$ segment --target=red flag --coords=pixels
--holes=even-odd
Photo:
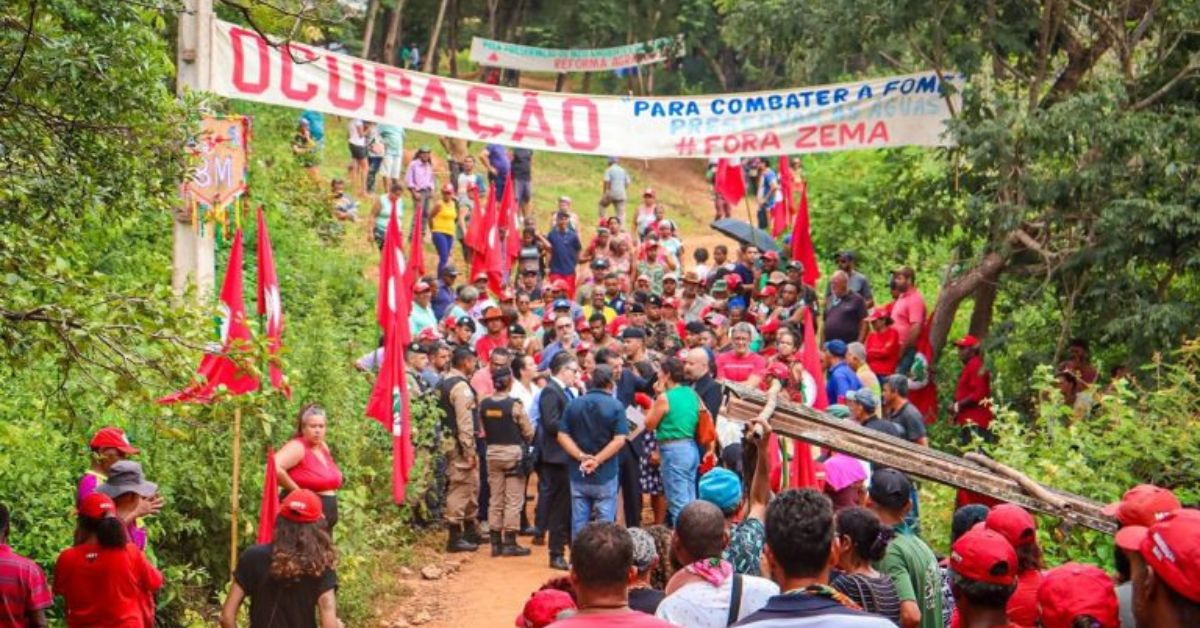
[[[515,198],[515,193],[511,173],[506,177],[504,193],[500,203],[500,215],[502,219],[500,223],[504,231],[504,247],[505,253],[502,270],[503,276],[507,276],[511,264],[518,256],[521,243],[520,216],[520,211]]]
[[[791,259],[800,261],[804,265],[803,278],[804,283],[814,287],[820,276],[820,271],[811,235],[808,207],[807,182],[802,179],[800,189],[800,200],[798,204],[791,236]]]
[[[382,330],[386,331],[391,323],[393,315],[400,297],[400,264],[403,253],[400,249],[402,240],[395,212],[393,211],[387,225],[381,255],[377,301],[377,323]]]
[[[282,343],[282,333],[284,325],[280,289],[273,256],[273,251],[262,206],[260,204],[257,214],[257,251],[258,273],[257,296],[257,313],[261,318],[265,316],[265,321],[269,360],[269,377],[272,387],[282,390],[287,398],[291,399],[291,389],[284,381],[278,358]]]
[[[421,235],[422,230],[421,227],[424,219],[422,206],[418,205],[415,209],[414,218],[408,253],[407,267],[404,271],[415,273],[416,278],[424,275],[426,271],[424,264],[424,253]]]
[[[272,542],[275,522],[278,512],[279,501],[275,453],[273,449],[268,449],[260,511],[257,539],[257,544],[267,544]]]
[[[909,383],[909,400],[921,413],[927,425],[935,422],[937,418],[938,402],[936,381],[932,358],[933,354],[932,346],[928,336],[932,321],[932,312],[923,326],[917,340],[913,365],[908,373]]]
[[[243,249],[242,231],[238,229],[235,234],[220,295],[221,329],[221,348],[217,351],[205,353],[197,370],[198,379],[185,389],[160,398],[157,402],[163,404],[180,402],[197,403],[210,403],[219,387],[224,386],[229,394],[238,395],[257,390],[259,386],[258,378],[241,370],[231,354],[250,351],[252,342],[252,334],[247,322],[242,283]]]
[[[739,162],[732,161],[723,157],[719,162],[714,178],[714,186],[716,191],[727,201],[732,205],[738,205],[746,194],[746,184],[743,170]]]
[[[801,361],[802,366],[813,379],[816,390],[812,407],[818,410],[825,410],[828,406],[828,399],[825,389],[823,369],[817,343],[814,323],[811,308],[804,306],[804,334]],[[818,488],[816,465],[813,459],[810,444],[797,440],[795,444],[795,453],[791,467],[792,486],[800,488]]]
[[[787,225],[794,212],[794,179],[787,156],[781,154],[779,158],[778,177],[782,202],[775,204],[772,210],[772,228],[771,233],[773,237],[777,238],[787,229]]]
[[[485,221],[484,219],[489,210],[481,204],[478,187],[474,187],[472,191],[472,209],[464,239],[467,246],[474,251],[483,251],[486,236]],[[494,189],[488,189],[488,205],[492,206],[494,193]]]
[[[499,232],[500,211],[496,204],[495,193],[489,193],[487,205],[483,213],[478,218],[483,235],[481,245],[476,250],[476,254],[472,256],[470,277],[472,281],[480,273],[487,274],[490,290],[498,294],[502,289],[502,280],[504,272],[504,264],[503,255],[500,249]],[[475,224],[474,218],[471,225]]]

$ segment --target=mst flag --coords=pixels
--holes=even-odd
[[[279,360],[279,355],[282,345],[283,317],[281,296],[272,247],[262,205],[257,210],[257,250],[258,272],[257,295],[257,312],[260,317],[264,317],[268,347],[269,377],[272,386],[283,391],[287,398],[291,398],[291,388],[285,383]]]
[[[779,157],[779,165],[777,173],[782,201],[774,204],[771,215],[771,236],[777,238],[786,231],[789,221],[792,217],[795,210],[794,193],[794,180],[789,161],[786,155]]]
[[[812,239],[808,207],[807,182],[802,179],[800,186],[800,199],[797,207],[791,237],[791,260],[800,261],[803,265],[803,280],[806,285],[815,286],[820,276],[820,271]],[[790,193],[784,197],[790,199]]]
[[[802,367],[815,381],[815,399],[811,406],[818,410],[825,410],[828,406],[827,395],[825,391],[824,374],[818,349],[812,312],[809,307],[804,307],[804,333],[801,360]],[[795,440],[795,454],[792,460],[791,470],[792,486],[800,488],[818,488],[816,465],[813,459],[810,445],[805,441]]]
[[[260,510],[260,515],[256,543],[261,544],[271,543],[273,539],[274,527],[279,507],[279,493],[274,449],[268,449]]]
[[[505,232],[503,241],[504,253],[502,261],[502,272],[504,277],[508,277],[508,272],[513,262],[518,258],[521,242],[521,220],[520,211],[516,200],[511,171],[506,178],[504,192],[500,204],[500,218],[499,222],[500,228]]]
[[[714,188],[730,205],[738,205],[746,194],[746,185],[743,170],[739,160],[723,158],[719,162],[714,177]]]
[[[164,404],[180,402],[195,403],[208,403],[212,401],[219,387],[225,387],[228,393],[234,395],[243,394],[259,389],[258,379],[251,374],[242,371],[231,356],[238,353],[248,353],[252,348],[252,334],[247,322],[242,283],[243,249],[243,233],[239,228],[235,234],[220,295],[220,348],[205,354],[197,370],[197,379],[185,389],[160,398],[158,402]]]

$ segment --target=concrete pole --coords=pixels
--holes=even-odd
[[[195,285],[198,302],[207,303],[214,287],[214,257],[215,241],[212,228],[206,228],[202,237],[193,226],[189,203],[182,199],[175,213],[172,286],[176,295],[181,296],[191,283]],[[208,91],[210,87],[211,73],[212,22],[213,18],[212,0],[184,0],[185,11],[179,15],[177,57],[177,93],[182,96],[186,90]]]

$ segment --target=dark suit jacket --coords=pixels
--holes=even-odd
[[[653,396],[653,382],[641,377],[630,368],[626,366],[618,380],[616,387],[616,398],[623,407],[628,408],[633,404],[635,394],[641,392]],[[625,446],[630,448],[633,454],[639,457],[644,456],[644,447],[641,438],[635,438]]]
[[[716,420],[723,398],[723,387],[715,381],[713,377],[707,375],[692,383],[693,388],[708,410],[714,421]]]
[[[565,451],[557,441],[557,437],[562,416],[568,402],[568,398],[565,392],[555,380],[549,378],[539,397],[539,425],[534,439],[541,452],[540,458],[543,463],[550,464],[566,464],[570,462],[570,458]]]

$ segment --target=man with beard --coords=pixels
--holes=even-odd
[[[711,306],[713,301],[709,296],[701,292],[701,279],[696,271],[688,271],[684,274],[680,310],[681,316],[685,322],[699,321],[705,310]]]

